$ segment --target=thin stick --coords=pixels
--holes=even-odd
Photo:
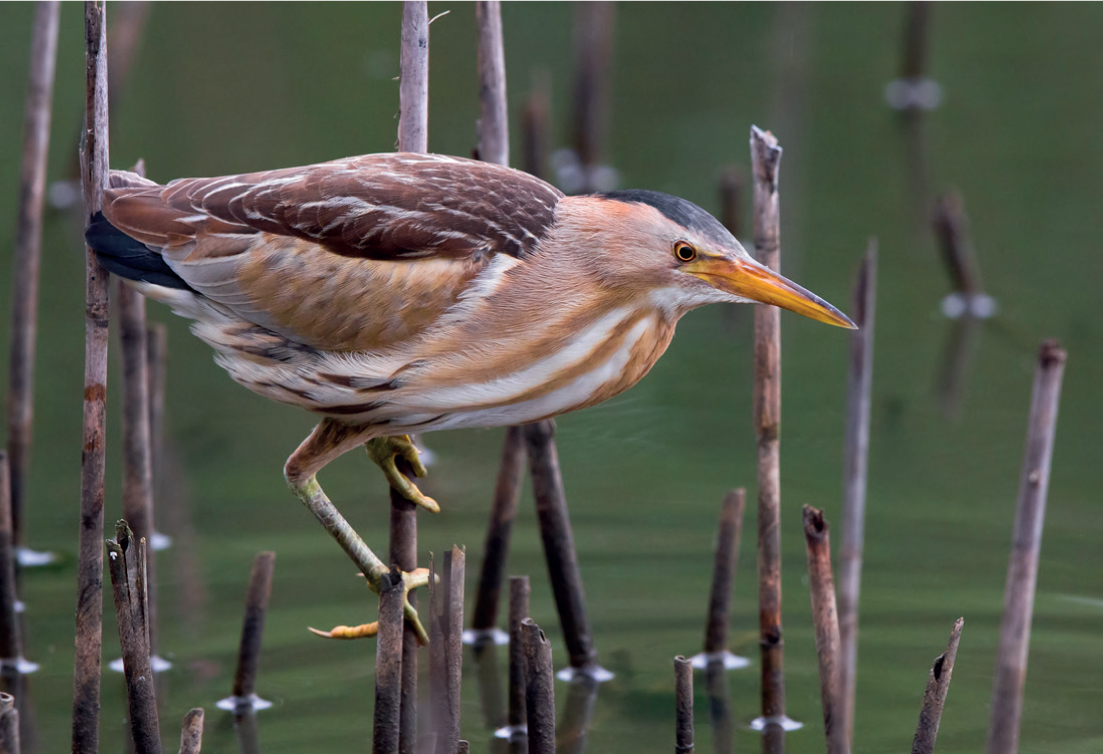
[[[150,658],[146,602],[147,575],[145,571],[146,559],[146,539],[136,539],[124,520],[120,521],[116,530],[116,540],[106,540],[106,545],[125,673],[129,705],[131,729],[136,749],[143,754],[160,754],[161,748],[154,682]]]
[[[23,543],[22,516],[25,486],[32,436],[34,371],[41,250],[42,219],[51,114],[52,91],[55,76],[59,2],[38,2],[32,35],[29,80],[25,106],[23,156],[20,180],[20,199],[17,213],[13,260],[12,331],[8,404],[8,450],[11,467],[10,481],[13,531],[16,545]]]
[[[691,662],[683,656],[678,656],[674,658],[675,678],[676,734],[675,753],[680,754],[688,754],[694,751],[693,667]]]
[[[21,748],[19,730],[19,713],[15,703],[15,699],[10,693],[0,692],[0,754],[19,754]]]
[[[200,708],[194,708],[185,715],[182,727],[179,754],[200,754],[204,721],[204,710]]]
[[[6,451],[0,450],[0,667],[18,667],[22,658],[22,639],[19,620],[15,610],[15,605],[17,598],[17,587],[15,573],[15,555],[8,455]]]
[[[872,376],[876,287],[877,241],[871,238],[860,268],[853,292],[852,316],[858,328],[851,334],[847,397],[846,431],[844,447],[843,501],[841,517],[841,546],[839,554],[839,589],[840,681],[842,697],[842,718],[840,722],[847,742],[852,742],[857,661],[858,614],[863,549]]]
[[[1017,751],[1037,574],[1062,378],[1067,354],[1056,341],[1046,340],[1040,347],[1033,391],[1006,586],[987,747],[988,754],[1011,754]]]
[[[934,229],[938,239],[944,262],[950,275],[954,291],[970,296],[982,293],[983,287],[981,281],[979,267],[971,241],[968,219],[964,210],[963,199],[959,191],[951,191],[939,197],[936,204],[933,221]]]
[[[555,424],[551,419],[523,426],[523,432],[526,443],[540,529],[553,592],[572,668],[587,673],[600,669],[597,665],[597,655],[586,613],[584,592],[576,553],[554,438]]]
[[[522,623],[521,634],[525,657],[526,673],[525,692],[528,727],[529,754],[554,754],[556,750],[554,687],[551,646],[543,632],[532,620],[527,618]]]
[[[850,751],[843,726],[839,655],[839,629],[831,564],[829,528],[820,510],[804,505],[803,518],[810,583],[811,601],[821,684],[821,694],[828,754],[846,754]]]
[[[727,650],[732,587],[739,550],[739,543],[745,506],[745,488],[739,488],[728,493],[723,502],[718,530],[713,574],[704,644],[705,656],[721,654]]]
[[[502,580],[512,527],[517,511],[524,478],[525,448],[520,427],[508,427],[505,435],[491,513],[487,531],[472,628],[477,632],[492,632],[496,626]]]
[[[934,749],[942,712],[947,694],[962,630],[964,619],[960,617],[954,624],[947,651],[936,658],[929,675],[916,733],[912,745],[912,754],[931,754]]]
[[[780,312],[775,306],[755,306],[755,347],[754,422],[758,446],[758,554],[762,705],[762,716],[767,723],[785,716],[781,606],[780,450],[779,446],[781,390],[780,333]],[[751,127],[751,148],[754,183],[754,235],[757,260],[776,272],[780,270],[780,242],[778,173],[782,150],[771,133]]]
[[[255,688],[267,606],[270,598],[275,561],[275,552],[265,551],[257,554],[254,559],[246,599],[245,614],[240,642],[238,659],[232,687],[232,698],[235,707],[245,705],[253,709],[256,699]]]
[[[522,169],[542,179],[546,176],[549,135],[550,101],[548,76],[545,74],[534,77],[532,90],[524,105],[522,116]]]
[[[102,641],[103,506],[104,502],[106,391],[109,311],[108,296],[108,273],[100,264],[93,250],[86,246],[86,358],[82,442],[81,507],[77,569],[77,589],[72,750],[74,754],[95,754],[98,750],[98,727]],[[107,118],[106,21],[105,4],[100,0],[85,3],[86,68],[87,82],[86,110],[81,169],[84,189],[86,223],[102,208],[102,193],[107,180],[108,150]]]
[[[508,720],[511,735],[522,732],[526,725],[525,670],[525,659],[523,642],[522,623],[529,617],[531,592],[528,576],[510,576],[510,586],[509,625],[510,629],[509,660],[509,705]]]
[[[446,554],[445,566],[447,581],[444,591],[446,610],[444,617],[444,653],[445,711],[438,729],[437,754],[449,754],[455,751],[460,739],[460,709],[463,647],[462,641],[465,570],[465,549],[454,545],[450,552]]]
[[[908,2],[901,70],[901,78],[916,80],[922,78],[925,72],[928,46],[928,32],[931,3],[919,1]]]
[[[395,754],[399,751],[401,691],[402,679],[403,610],[406,588],[400,571],[393,570],[385,577],[380,594],[379,631],[377,637],[375,668],[375,698],[372,749],[373,754]]]
[[[574,32],[574,82],[573,145],[583,171],[583,183],[579,191],[585,193],[596,189],[592,181],[593,168],[600,164],[607,130],[609,100],[608,89],[615,11],[613,2],[588,2],[575,5]]]
[[[478,39],[477,55],[480,95],[481,113],[478,125],[478,147],[479,159],[501,165],[509,165],[508,117],[505,64],[500,2],[496,0],[481,0],[475,4]]]
[[[400,66],[401,70],[400,87],[400,108],[398,142],[399,152],[428,152],[427,131],[428,109],[429,31],[427,0],[406,0],[403,5]]]
[[[410,625],[404,625],[401,654],[401,689],[398,752],[411,753],[416,749],[417,729],[418,641],[416,630]],[[417,567],[417,506],[392,487],[390,491],[390,563],[405,572],[413,572]],[[409,463],[401,457],[396,457],[395,461],[399,471],[411,479],[414,475]],[[417,608],[417,595],[411,592],[406,595],[412,608]]]
[[[439,737],[442,723],[446,713],[446,690],[445,669],[446,643],[443,612],[447,597],[445,592],[447,571],[446,563],[451,557],[450,551],[444,553],[444,559],[438,584],[435,562],[430,555],[429,600],[428,616],[429,622],[427,628],[429,635],[429,672],[428,677],[429,687],[431,735]],[[435,745],[427,749],[435,752]]]

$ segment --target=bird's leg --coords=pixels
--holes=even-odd
[[[374,437],[364,444],[370,459],[380,467],[390,485],[408,500],[434,513],[440,512],[440,508],[436,501],[426,496],[397,467],[395,458],[400,457],[407,461],[416,477],[421,478],[426,476],[427,471],[419,456],[419,451],[408,435]]]
[[[383,575],[389,571],[387,565],[374,554],[331,502],[316,480],[316,473],[331,461],[364,442],[365,428],[343,425],[327,418],[323,420],[292,455],[285,466],[285,476],[290,487],[349,556],[364,575],[370,588],[378,594],[381,587]],[[427,643],[428,637],[415,609],[406,601],[403,613],[416,632],[420,643]],[[427,571],[419,569],[413,573],[404,575],[408,589],[427,584]]]

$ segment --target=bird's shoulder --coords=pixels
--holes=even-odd
[[[105,199],[105,214],[114,226],[146,243],[163,248],[187,246],[190,260],[232,255],[253,244],[247,237],[260,233],[300,238],[338,256],[379,260],[410,260],[428,258],[471,259],[500,253],[523,259],[532,254],[555,219],[555,209],[563,194],[545,182],[523,172],[470,159],[425,154],[391,153],[351,157],[310,166],[212,178],[177,179],[164,186],[146,183],[132,185],[117,176]]]

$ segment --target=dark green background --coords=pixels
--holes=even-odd
[[[1103,6],[937,4],[932,13],[930,72],[944,87],[944,104],[925,119],[926,165],[934,191],[957,185],[964,193],[987,289],[1000,303],[1000,316],[983,327],[957,419],[944,416],[935,387],[951,327],[938,310],[949,285],[926,224],[926,201],[910,190],[905,131],[881,92],[898,71],[905,8],[896,4],[803,6],[651,3],[618,6],[607,160],[621,172],[623,186],[668,190],[715,210],[719,168],[747,164],[749,125],[773,129],[786,151],[781,170],[784,272],[846,310],[857,263],[870,234],[880,237],[881,257],[855,752],[908,749],[929,667],[959,614],[967,620],[939,739],[940,752],[979,751],[985,738],[1006,566],[1036,347],[1043,337],[1058,337],[1069,352],[1039,580],[1022,733],[1022,752],[1088,752],[1103,749],[1103,575],[1098,544],[1103,522],[1100,438],[1103,122]],[[284,487],[280,465],[312,426],[308,415],[267,402],[231,383],[181,321],[155,305],[149,315],[170,326],[168,422],[176,464],[157,516],[178,544],[160,557],[162,649],[176,664],[163,679],[163,726],[172,749],[183,712],[195,705],[208,709],[204,751],[235,751],[230,718],[212,705],[229,691],[250,561],[261,548],[279,553],[258,690],[278,706],[259,717],[265,753],[364,749],[370,731],[374,645],[316,641],[304,628],[369,620],[376,610],[349,563]],[[750,419],[750,309],[711,307],[687,316],[667,356],[639,386],[612,403],[560,419],[559,448],[601,661],[618,674],[597,699],[588,751],[667,751],[673,745],[673,655],[700,649],[718,504],[728,487],[754,484],[754,442]],[[130,81],[111,117],[111,163],[124,168],[143,156],[156,180],[298,165],[395,147],[400,6],[392,4],[162,4],[153,5]],[[83,261],[77,216],[53,211],[45,229],[34,451],[27,528],[30,544],[63,554],[62,565],[26,574],[28,656],[44,666],[31,680],[39,752],[66,750],[69,732],[83,353]],[[787,685],[790,716],[809,724],[787,740],[792,753],[824,750],[799,511],[808,502],[838,522],[847,334],[788,314],[784,322],[783,530]],[[462,431],[427,438],[439,460],[424,488],[444,504],[441,516],[420,518],[423,550],[466,543],[472,572],[477,571],[502,432]],[[473,6],[433,2],[429,12],[452,11],[432,25],[430,149],[469,155],[477,116]],[[572,8],[527,2],[503,8],[512,113],[516,117],[535,70],[551,73],[556,144],[563,144],[568,117]],[[10,309],[10,268],[32,6],[6,3],[0,10],[0,313]],[[71,171],[84,101],[81,6],[68,2],[63,10],[49,175],[56,180]],[[752,504],[737,576],[732,648],[756,659],[755,668],[730,675],[740,751],[759,746],[745,725],[758,709]],[[385,549],[386,489],[359,453],[328,467],[321,481],[370,544]],[[525,493],[508,570],[533,576],[533,616],[553,636],[557,666],[565,662],[529,498]],[[103,751],[123,750],[125,705],[121,675],[104,674]],[[112,357],[108,522],[119,516],[119,363]],[[464,734],[482,752],[488,739],[471,673],[465,675]],[[698,746],[710,750],[705,700],[698,696]],[[117,656],[112,619],[105,625],[106,655]]]

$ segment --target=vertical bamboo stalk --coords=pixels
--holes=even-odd
[[[454,545],[450,552],[446,553],[445,568],[447,579],[444,590],[444,670],[445,704],[444,714],[438,727],[437,754],[450,754],[455,751],[460,739],[460,705],[462,674],[462,640],[465,570],[465,549]]]
[[[428,110],[429,28],[428,10],[426,0],[406,0],[403,5],[400,64],[401,71],[400,86],[400,106],[398,146],[400,152],[428,152],[427,131]]]
[[[0,691],[0,754],[20,754],[21,748],[19,726],[19,713],[15,703],[15,698],[10,694]]]
[[[526,726],[525,673],[525,659],[523,643],[522,624],[529,614],[530,585],[528,576],[510,576],[509,626],[510,630],[509,659],[509,682],[508,729],[502,732],[506,738],[525,732]]]
[[[135,538],[125,521],[120,521],[116,529],[116,540],[106,540],[106,545],[126,680],[131,728],[136,750],[142,754],[160,754],[161,748],[155,690],[149,644],[147,605],[146,540]]]
[[[1054,340],[1046,340],[1040,347],[1032,397],[1006,586],[987,747],[988,754],[1013,754],[1018,748],[1023,689],[1026,675],[1032,614],[1062,378],[1067,355]]]
[[[846,742],[852,743],[857,660],[858,614],[863,549],[873,357],[876,287],[877,241],[871,238],[859,271],[853,294],[853,319],[858,328],[851,335],[847,398],[846,431],[844,448],[843,501],[841,519],[842,540],[840,549],[839,586],[840,679],[842,698],[842,718],[839,722],[844,731]]]
[[[758,447],[758,555],[762,704],[762,718],[765,723],[784,720],[785,714],[781,604],[780,451],[779,445],[781,400],[780,312],[776,307],[760,305],[755,307],[755,346],[754,422]],[[780,271],[780,240],[778,174],[782,150],[771,133],[751,127],[751,148],[754,183],[754,237],[757,260],[774,271]]]
[[[805,504],[802,509],[810,583],[811,601],[821,684],[821,695],[828,754],[849,754],[849,747],[843,726],[839,655],[839,628],[831,563],[829,529],[821,511]]]
[[[525,657],[526,675],[525,692],[528,727],[529,754],[556,754],[554,686],[551,646],[543,632],[531,619],[526,618],[522,623],[521,634]]]
[[[702,667],[710,658],[717,658],[728,664],[728,634],[730,623],[730,609],[732,589],[739,550],[739,543],[745,506],[745,488],[739,488],[728,493],[723,502],[718,530],[712,582],[706,626]],[[740,667],[746,663],[737,663]]]
[[[36,6],[32,35],[29,79],[25,107],[23,153],[13,258],[12,329],[8,402],[8,450],[11,467],[10,481],[13,537],[17,546],[23,543],[22,514],[32,434],[34,371],[41,250],[42,220],[51,115],[52,93],[55,75],[57,38],[60,2],[39,2]]]
[[[675,754],[689,754],[694,751],[693,671],[691,662],[681,655],[674,658],[675,676],[676,732]]]
[[[964,620],[960,617],[954,624],[947,651],[936,659],[930,671],[916,733],[912,745],[912,754],[932,754],[935,744],[941,717],[951,678]]]
[[[597,664],[597,653],[586,613],[585,598],[570,522],[554,438],[555,424],[551,419],[523,426],[523,432],[526,443],[540,529],[554,597],[570,659],[570,668],[602,680],[610,674]]]
[[[524,477],[525,448],[520,427],[508,427],[505,434],[490,518],[488,525],[472,626],[476,643],[484,636],[491,636],[496,626],[502,581],[513,522],[516,515]]]
[[[377,636],[375,670],[375,696],[372,750],[373,754],[397,754],[399,747],[401,714],[403,621],[403,611],[406,589],[400,570],[392,569],[384,579],[380,595],[379,631]]]
[[[255,690],[266,611],[270,597],[276,556],[274,552],[266,551],[257,554],[253,562],[248,589],[237,664],[232,687],[232,695],[229,701],[233,703],[233,709],[243,706],[255,709],[271,706],[266,702],[258,699]]]
[[[506,433],[495,491],[472,623],[474,642],[494,637],[504,565],[523,480],[524,452],[519,428],[509,427]],[[477,50],[480,102],[480,119],[478,123],[478,155],[481,160],[507,166],[509,161],[508,107],[500,1],[492,0],[476,2]]]
[[[8,455],[6,451],[0,451],[0,668],[18,667],[22,660],[23,649],[20,625],[15,608],[17,597],[15,570],[15,555]]]
[[[403,5],[400,63],[401,68],[398,149],[404,152],[427,152],[429,41],[429,24],[427,3],[423,0],[407,0]],[[418,641],[413,627],[406,626],[403,631],[401,669],[402,674],[398,750],[404,754],[412,754],[416,748],[417,724]],[[396,491],[391,489],[390,562],[406,573],[417,569],[417,506]],[[412,470],[404,460],[398,459],[398,469],[412,479]],[[417,609],[417,594],[409,593],[407,598],[412,608]]]
[[[194,708],[185,715],[182,726],[179,754],[200,754],[204,720],[204,710],[200,708]]]
[[[613,25],[615,9],[613,2],[588,2],[575,5],[574,36],[574,78],[573,146],[578,157],[582,173],[582,183],[576,193],[588,193],[598,189],[593,180],[594,168],[600,164],[607,129],[609,100],[608,93],[610,62],[612,55]]]
[[[81,508],[77,570],[77,589],[72,750],[74,754],[95,754],[98,750],[98,725],[102,642],[103,534],[108,326],[109,322],[108,275],[91,248],[86,247],[86,355],[82,443]],[[106,12],[103,0],[91,0],[85,4],[86,74],[87,93],[81,167],[83,184],[86,223],[101,209],[108,168]]]
[[[509,165],[508,113],[501,9],[499,0],[481,0],[475,4],[478,39],[477,56],[481,111],[478,127],[478,149],[479,159],[501,165]]]

